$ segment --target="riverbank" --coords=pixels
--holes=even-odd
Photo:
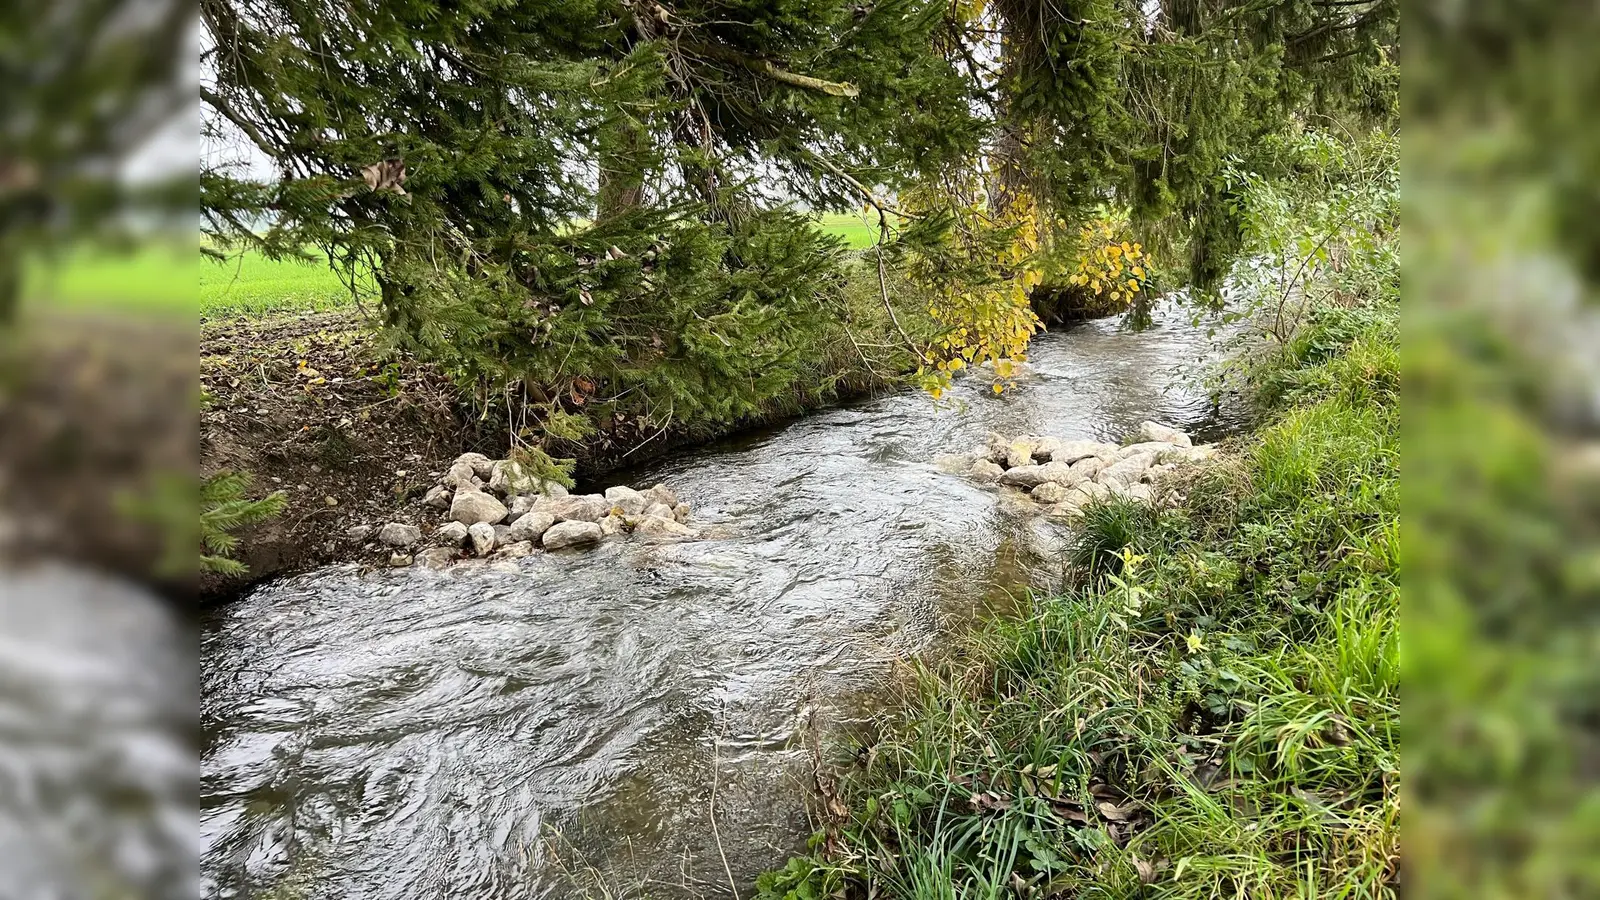
[[[1120,501],[1091,508],[1073,554],[1076,584],[1064,594],[978,629],[961,647],[924,666],[898,715],[851,755],[810,854],[759,880],[762,897],[1145,896],[1386,896],[1398,890],[1398,365],[1396,303],[1377,307],[1329,307],[1279,352],[1253,364],[1251,378],[1267,418],[1258,432],[1239,442],[1236,464],[1211,466],[1182,486],[1183,502],[1156,513]]]
[[[225,470],[250,473],[258,496],[281,490],[287,499],[282,515],[240,531],[236,558],[249,568],[245,576],[204,575],[200,584],[201,601],[222,600],[264,579],[348,560],[386,565],[390,552],[354,529],[398,522],[432,530],[439,516],[420,501],[462,452],[504,457],[511,442],[507,406],[472,398],[441,370],[385,345],[380,332],[355,310],[291,314],[232,316],[201,321],[200,378],[205,400],[200,414],[200,466],[203,477]],[[725,420],[653,418],[628,408],[577,397],[557,399],[581,426],[573,436],[536,435],[551,456],[575,460],[575,476],[582,481],[657,458],[671,451],[784,420],[836,403],[890,388],[909,360],[880,302],[875,277],[846,287],[834,319],[822,328],[803,363],[804,375],[793,389],[766,399],[755,413]],[[897,318],[914,333],[930,328],[913,289],[896,282]]]

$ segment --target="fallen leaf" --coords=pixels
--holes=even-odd
[[[1132,805],[1124,807],[1105,801],[1101,801],[1095,805],[1100,814],[1110,822],[1123,823],[1130,821],[1137,812],[1137,807]]]
[[[1001,797],[991,792],[974,793],[969,800],[977,811],[1001,811],[1009,809],[1012,805],[1012,801],[1008,798]]]

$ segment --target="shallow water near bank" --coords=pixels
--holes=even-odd
[[[805,842],[814,757],[842,744],[835,736],[871,727],[901,661],[931,650],[965,619],[1002,607],[1019,591],[1058,584],[1065,533],[1015,498],[933,469],[933,457],[978,446],[987,430],[1116,440],[1149,417],[1213,438],[1238,423],[1176,370],[1214,352],[1206,333],[1170,312],[1144,333],[1129,333],[1109,319],[1036,339],[1018,389],[998,399],[979,381],[959,384],[948,407],[910,392],[860,402],[698,449],[588,485],[669,483],[693,509],[702,540],[656,545],[618,540],[586,553],[538,555],[511,563],[366,573],[344,566],[274,582],[208,614],[202,637],[202,876],[206,895],[376,898],[571,896],[586,886],[658,896],[730,894]]]

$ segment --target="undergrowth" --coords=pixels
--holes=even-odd
[[[1234,461],[1194,473],[1181,486],[1182,502],[1157,514],[1110,506],[1090,512],[1074,558],[1079,575],[1071,591],[979,629],[967,647],[923,668],[901,715],[859,753],[839,799],[849,811],[814,836],[812,852],[759,879],[762,897],[1390,897],[1398,891],[1398,363],[1393,299],[1376,306],[1324,308],[1254,374],[1267,424],[1238,446]]]

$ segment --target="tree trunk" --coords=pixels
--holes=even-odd
[[[644,202],[644,183],[645,156],[648,150],[648,135],[633,121],[618,121],[607,125],[600,142],[598,162],[599,170],[596,220],[601,221],[640,207]]]

